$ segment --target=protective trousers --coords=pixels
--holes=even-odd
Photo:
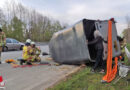
[[[96,60],[95,64],[93,68],[95,70],[101,62],[101,68],[104,69],[103,56],[103,49],[98,49],[97,52]]]
[[[1,58],[2,46],[0,46],[0,61],[1,63]]]

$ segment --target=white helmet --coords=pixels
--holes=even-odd
[[[27,39],[26,42],[27,43],[31,43],[31,39]]]
[[[31,45],[35,45],[35,42],[31,42]]]

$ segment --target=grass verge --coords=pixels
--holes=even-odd
[[[61,82],[61,83],[57,85],[53,88],[49,88],[48,90],[130,90],[130,81],[128,81],[126,80],[130,79],[130,72],[126,78],[121,78],[115,85],[114,83],[117,78],[110,83],[102,83],[100,82],[103,76],[104,76],[103,74],[95,73],[91,73],[90,71],[91,67],[85,67],[87,68],[83,69],[75,74],[71,76],[66,80]],[[124,58],[126,59],[125,62],[127,65],[130,65],[130,63],[128,61],[127,57]],[[129,50],[130,52],[130,44],[128,44],[127,47]],[[118,73],[117,76],[118,78]]]
[[[125,78],[120,79],[116,84],[113,84],[115,80],[110,83],[104,83],[104,84],[100,82],[103,76],[103,74],[95,73],[90,73],[90,67],[88,67],[80,71],[74,75],[73,75],[66,80],[67,81],[62,81],[61,83],[57,85],[53,88],[49,88],[48,90],[130,90],[130,82],[127,81],[128,78],[130,78],[130,74],[127,74],[129,75]]]

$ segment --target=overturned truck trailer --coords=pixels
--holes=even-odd
[[[90,61],[94,62],[96,57],[96,51],[94,47],[94,45],[88,45],[86,41],[86,40],[91,41],[94,39],[94,32],[96,29],[100,31],[102,35],[105,42],[103,42],[104,48],[104,54],[103,59],[106,60],[107,58],[107,47],[108,29],[108,20],[102,20],[104,21],[97,20],[93,20],[83,19],[72,26],[60,31],[55,33],[50,41],[49,45],[50,53],[52,57],[54,60],[55,61],[62,64],[79,64]],[[117,32],[115,24],[115,22],[113,19],[112,28],[112,51],[113,57],[119,56],[121,54],[119,40],[117,40]]]

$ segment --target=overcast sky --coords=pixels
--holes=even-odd
[[[57,19],[61,21],[59,22],[64,22],[69,24],[71,25],[76,22],[84,18],[91,19],[99,19],[103,20],[105,19],[109,19],[113,16],[118,23],[117,24],[118,34],[120,34],[121,33],[123,29],[127,27],[126,22],[125,16],[130,16],[130,0],[15,0],[16,2],[20,2],[24,5],[28,7],[34,8],[35,9],[40,12],[44,15],[46,15],[55,19]],[[5,2],[8,1],[13,1],[11,0],[0,0],[0,7],[4,7]]]

